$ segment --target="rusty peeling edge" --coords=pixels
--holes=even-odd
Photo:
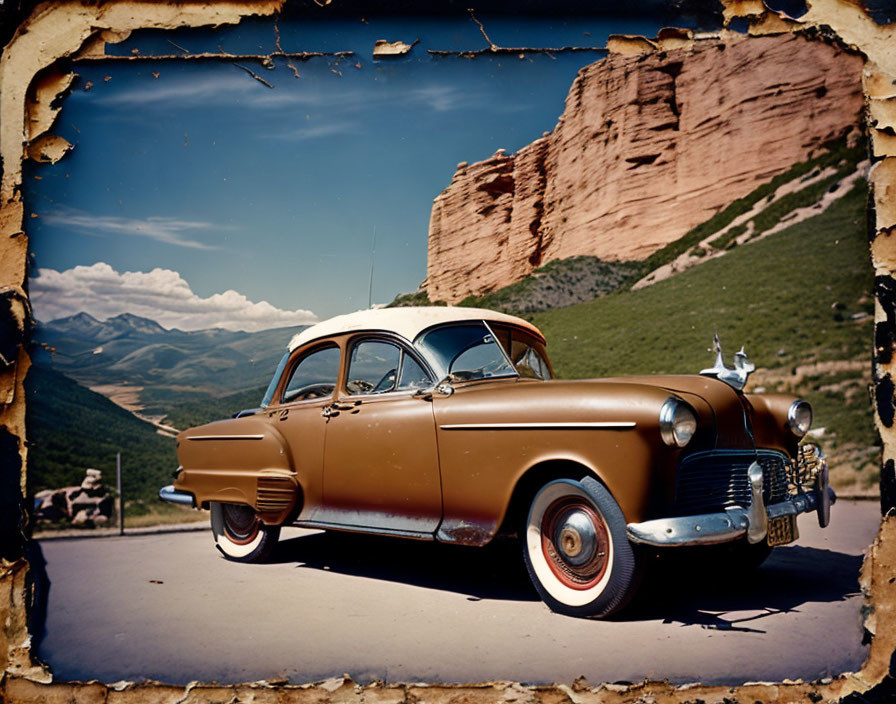
[[[21,630],[29,594],[23,578],[27,570],[22,560],[0,562],[0,593],[7,597],[0,609],[0,642],[9,652],[0,654],[6,665],[0,677],[0,701],[28,701],[73,699],[107,701],[112,695],[124,701],[151,701],[163,695],[200,701],[232,695],[232,699],[254,698],[271,689],[286,700],[295,700],[313,692],[316,700],[449,701],[463,695],[534,701],[619,702],[637,697],[647,700],[676,702],[733,697],[747,701],[836,701],[853,692],[867,692],[896,674],[889,671],[891,655],[896,651],[896,587],[889,579],[896,569],[896,517],[886,517],[862,567],[861,586],[866,599],[866,627],[873,636],[869,656],[860,671],[817,682],[749,683],[735,687],[692,685],[677,686],[648,680],[628,686],[604,684],[593,687],[579,680],[570,685],[526,686],[508,681],[458,685],[430,684],[356,684],[348,676],[302,685],[265,681],[225,686],[195,683],[182,687],[148,681],[143,683],[47,682],[49,676],[30,651],[30,637]],[[78,52],[102,30],[129,32],[132,28],[234,24],[251,15],[272,15],[280,9],[280,0],[238,3],[221,0],[181,3],[192,15],[174,20],[163,7],[127,0],[83,4],[71,1],[39,5],[20,27],[0,59],[0,72],[12,52],[59,15],[90,16],[93,22],[73,46],[71,36],[56,37],[42,47],[44,62],[29,65],[30,75],[18,76],[24,85],[20,103],[8,97],[17,86],[3,85],[7,99],[0,104],[0,148],[5,168],[0,208],[0,286],[21,290],[24,286],[26,241],[21,200],[21,165],[25,149],[50,131],[18,140],[18,165],[10,157],[10,138],[16,139],[16,126],[24,124],[24,110],[35,107],[23,99],[34,77],[69,57],[77,61],[175,59],[265,60],[271,58],[309,58],[320,55],[343,56],[352,52],[255,55],[79,56]],[[809,12],[798,21],[771,10],[759,0],[722,0],[726,26],[735,16],[750,19],[750,34],[797,32],[811,32],[859,51],[879,74],[896,79],[896,52],[886,45],[885,28],[874,30],[869,17],[849,0],[809,0]],[[24,401],[21,388],[22,369],[27,367],[27,354],[20,348],[20,363],[0,371],[0,386],[12,388],[13,402],[0,407],[0,425],[18,437],[22,464],[28,459],[24,441]],[[894,226],[896,214],[887,202],[896,199],[896,169],[891,164],[872,173],[872,189],[879,193],[871,229],[880,236]],[[558,53],[568,51],[613,51],[606,47],[505,48],[494,45],[479,25],[490,47],[472,52],[443,52],[431,49],[430,54],[468,56],[498,53]],[[620,37],[618,42],[628,51],[662,51],[664,39]],[[875,253],[873,264],[877,273],[891,276],[896,247],[888,246],[886,256]],[[882,426],[875,408],[876,421],[884,439],[884,459],[896,455],[896,430]],[[883,362],[875,358],[875,380],[896,371],[896,361]],[[893,314],[893,305],[876,298],[877,322]],[[21,329],[27,327],[27,304],[13,312]],[[669,36],[667,40],[689,44],[701,38]],[[130,24],[115,13],[119,8],[132,11]],[[881,163],[894,161],[896,155],[878,155]],[[866,87],[866,102],[875,101]]]
[[[473,50],[450,50],[428,49],[427,53],[434,56],[452,56],[470,58],[478,56],[499,55],[538,54],[554,54],[582,52],[607,53],[611,50],[604,46],[565,46],[556,48],[546,47],[498,47]]]
[[[240,60],[266,62],[277,58],[288,59],[294,59],[303,61],[314,58],[338,58],[355,56],[355,52],[350,50],[343,50],[330,52],[290,52],[278,51],[267,54],[236,54],[217,52],[178,54],[141,54],[119,55],[110,54],[94,55],[80,55],[75,57],[74,61],[80,63],[104,63],[144,61],[188,61],[192,60],[221,61],[231,61]]]
[[[348,675],[305,684],[290,684],[277,680],[228,685],[192,682],[186,685],[172,685],[152,680],[106,684],[96,681],[55,683],[44,683],[6,673],[0,680],[0,693],[5,693],[11,702],[73,701],[86,702],[107,702],[111,695],[118,701],[157,701],[164,696],[167,701],[212,701],[252,701],[258,699],[276,701],[308,701],[308,694],[317,695],[311,701],[333,701],[371,704],[375,701],[432,704],[477,701],[572,702],[576,704],[604,704],[628,702],[692,702],[709,700],[719,702],[746,701],[766,703],[784,701],[814,702],[837,701],[848,689],[827,684],[795,682],[774,683],[758,682],[735,686],[672,685],[665,681],[645,681],[629,685],[602,684],[593,687],[581,678],[572,684],[528,685],[507,681],[464,684],[421,683],[389,683],[375,682],[365,685],[358,684]],[[849,675],[834,679],[833,685],[843,684]],[[266,693],[277,694],[275,700]]]

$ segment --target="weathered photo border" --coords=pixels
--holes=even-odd
[[[749,23],[749,35],[801,32],[839,42],[864,56],[863,87],[871,159],[868,231],[875,298],[875,335],[869,356],[876,425],[882,437],[881,508],[884,517],[861,572],[868,657],[859,671],[816,682],[755,683],[736,687],[669,684],[647,681],[631,685],[561,683],[549,686],[528,686],[507,681],[459,685],[354,683],[348,676],[302,685],[261,682],[230,685],[191,683],[185,687],[153,683],[56,682],[32,650],[28,624],[35,588],[29,576],[28,545],[30,534],[25,507],[28,437],[26,432],[24,380],[30,365],[28,341],[31,316],[27,289],[28,221],[23,202],[23,165],[26,159],[53,163],[64,158],[71,145],[53,133],[54,123],[74,79],[70,63],[75,59],[107,60],[106,44],[121,41],[136,30],[236,25],[249,17],[275,17],[285,0],[211,0],[168,3],[134,0],[66,0],[38,5],[20,25],[0,57],[0,350],[0,667],[0,701],[177,702],[329,702],[461,702],[496,701],[545,702],[721,702],[838,701],[856,694],[855,701],[892,701],[896,695],[896,371],[896,24],[878,25],[857,0],[807,0],[808,12],[797,20],[767,9],[761,0],[721,0],[726,27],[735,18]],[[611,37],[608,52],[639,54],[684,48],[695,41],[690,31],[663,30],[657,38]],[[209,60],[235,58],[224,54],[201,56]],[[805,643],[806,648],[829,648],[827,643]]]

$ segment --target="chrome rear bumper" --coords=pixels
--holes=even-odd
[[[721,512],[687,516],[656,519],[627,525],[627,537],[631,542],[660,547],[718,544],[737,540],[745,536],[750,543],[758,543],[766,538],[770,518],[816,511],[820,526],[828,526],[830,505],[836,500],[835,494],[828,484],[827,467],[823,466],[816,476],[814,490],[790,496],[787,500],[766,506],[763,505],[763,473],[758,463],[753,463],[748,472],[751,488],[752,502],[748,508],[732,507]]]
[[[172,485],[168,485],[159,490],[159,498],[169,502],[181,505],[194,506],[195,504],[195,500],[192,494],[178,490]]]

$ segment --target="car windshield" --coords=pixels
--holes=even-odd
[[[266,408],[272,400],[278,382],[285,368],[291,353],[287,352],[281,359],[265,393],[260,405],[261,408]]]
[[[481,322],[440,327],[424,334],[418,341],[417,346],[432,362],[442,375],[453,381],[462,381],[498,377],[519,376],[502,347],[497,341],[488,326]]]

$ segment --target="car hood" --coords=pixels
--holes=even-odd
[[[535,421],[535,416],[563,420],[594,418],[599,420],[637,416],[642,421],[654,417],[662,403],[672,394],[681,397],[695,409],[706,432],[699,443],[703,448],[714,447],[753,449],[754,443],[747,419],[742,395],[730,386],[712,377],[693,375],[652,375],[580,380],[554,380],[545,382],[520,380],[516,383],[504,381],[476,382],[458,390],[472,402],[475,397],[480,398],[465,407],[476,415],[499,415],[508,420],[521,420],[524,415]]]
[[[658,387],[680,396],[690,403],[704,419],[707,413],[712,415],[716,428],[716,446],[731,447],[753,446],[749,429],[742,394],[729,385],[713,377],[698,375],[650,375],[601,379],[600,381],[615,383],[626,383]]]
[[[739,396],[738,392],[732,387],[714,377],[698,375],[644,375],[595,379],[594,381],[618,383],[627,383],[660,387],[675,392],[695,394],[704,398],[708,401],[715,401],[721,403],[729,402]]]
[[[519,422],[597,420],[636,420],[640,423],[656,423],[660,406],[671,395],[677,395],[687,401],[698,413],[700,423],[709,433],[703,436],[707,443],[732,448],[753,448],[753,442],[746,427],[744,409],[739,393],[726,384],[710,377],[681,375],[629,377],[579,380],[556,380],[548,381],[522,380],[480,381],[458,386],[451,403],[436,403],[442,412],[439,423],[472,422]]]

